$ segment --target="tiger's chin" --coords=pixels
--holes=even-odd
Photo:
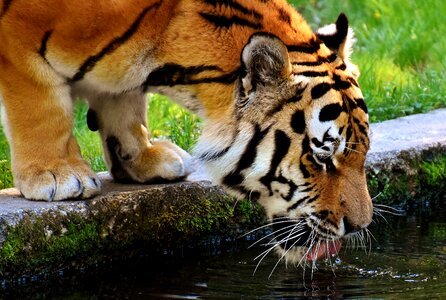
[[[336,258],[342,246],[340,238],[335,232],[328,233],[327,228],[323,229],[318,226],[311,226],[312,219],[302,215],[300,218],[294,218],[277,216],[273,217],[272,230],[273,240],[268,244],[273,246],[280,260],[286,262],[287,265],[305,266],[318,260]],[[315,223],[319,224],[320,222]]]
[[[287,265],[291,265],[304,266],[312,263],[316,261],[325,259],[329,259],[333,258],[337,256],[341,248],[342,244],[340,240],[333,240],[327,241],[323,240],[319,240],[314,242],[310,247],[304,246],[293,246],[287,249],[282,247],[276,247],[276,253],[279,257],[285,261]]]

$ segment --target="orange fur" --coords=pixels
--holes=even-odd
[[[364,162],[369,145],[367,112],[357,80],[359,72],[349,59],[352,32],[344,15],[340,15],[332,33],[322,30],[314,33],[300,15],[284,0],[261,1],[257,0],[110,0],[86,1],[48,0],[1,0],[0,13],[0,92],[4,112],[2,120],[11,145],[13,170],[16,184],[28,199],[55,200],[90,197],[100,192],[99,180],[82,159],[72,132],[72,98],[83,97],[89,102],[90,111],[87,117],[90,128],[100,132],[108,167],[116,180],[144,182],[181,179],[193,170],[193,160],[186,152],[167,141],[151,142],[147,125],[145,92],[159,92],[170,96],[205,119],[203,134],[196,150],[197,156],[204,162],[215,181],[237,196],[256,198],[265,208],[269,219],[287,218],[292,222],[305,222],[321,239],[334,240],[365,227],[371,222],[372,206],[365,181]],[[313,246],[300,245],[289,260],[296,262],[302,258],[302,250]],[[323,226],[328,233],[316,231]]]

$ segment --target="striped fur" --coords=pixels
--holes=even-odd
[[[285,0],[196,0],[78,1],[74,4],[66,0],[1,0],[0,6],[0,92],[3,105],[3,124],[11,146],[15,183],[26,198],[50,201],[71,198],[87,198],[100,193],[100,181],[82,159],[72,132],[72,98],[81,97],[88,101],[90,110],[86,118],[89,128],[100,133],[108,166],[116,181],[151,182],[157,180],[177,180],[187,176],[193,169],[193,161],[185,151],[166,141],[151,142],[147,125],[145,92],[157,92],[165,94],[205,118],[203,134],[195,150],[196,157],[204,163],[213,179],[234,195],[259,201],[263,205],[270,220],[286,219],[316,233],[318,240],[335,240],[367,226],[371,222],[372,207],[365,180],[364,161],[369,146],[367,109],[357,81],[359,72],[349,59],[352,35],[346,18],[342,13],[336,23],[314,33],[300,15]],[[295,238],[292,247],[277,244],[288,261],[298,262],[308,247],[308,234],[306,239]]]

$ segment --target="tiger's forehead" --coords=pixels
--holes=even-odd
[[[305,85],[307,92],[307,100],[311,100],[310,106],[322,106],[331,103],[339,103],[345,110],[348,103],[359,102],[358,105],[366,114],[367,111],[358,82],[353,74],[354,70],[349,70],[347,64],[333,52],[329,52],[325,57],[316,53],[310,54],[294,53],[290,53],[290,59],[292,66],[292,72],[293,82],[297,85]]]

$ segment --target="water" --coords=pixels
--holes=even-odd
[[[257,262],[252,260],[263,250],[258,248],[248,250],[243,242],[238,242],[237,250],[217,255],[190,255],[181,259],[168,256],[147,257],[111,263],[108,267],[102,266],[92,270],[78,270],[72,273],[65,271],[58,275],[42,279],[29,278],[12,286],[0,289],[0,299],[241,299],[349,299],[446,299],[446,213],[444,209],[438,209],[434,212],[398,217],[387,217],[387,222],[381,220],[370,228],[376,239],[370,248],[355,250],[347,249],[341,250],[338,258],[329,263],[319,263],[316,270],[307,269],[304,274],[302,269],[281,264],[271,273],[277,259],[273,256],[267,257],[260,265],[253,275]]]

